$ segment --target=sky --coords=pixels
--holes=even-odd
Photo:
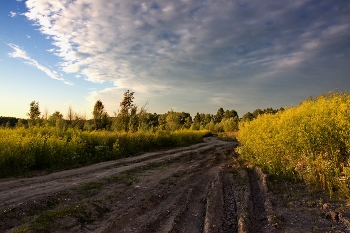
[[[101,100],[110,116],[119,111],[124,91],[134,92],[135,102],[139,107],[147,104],[148,112],[161,114],[171,110],[189,112],[193,117],[197,112],[215,114],[221,106],[226,110],[236,110],[240,116],[258,109],[295,106],[310,96],[317,96],[330,91],[346,91],[350,89],[350,0],[266,0],[262,1],[244,0],[132,0],[0,0],[0,116],[27,118],[26,114],[32,101],[38,101],[41,112],[51,114],[58,110],[66,116],[69,106],[77,113],[89,119],[96,101]]]

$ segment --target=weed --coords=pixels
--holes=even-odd
[[[84,215],[83,211],[85,206],[81,204],[77,204],[73,206],[71,206],[63,207],[57,210],[49,210],[42,213],[32,221],[29,225],[22,229],[38,231],[43,232],[49,232],[53,231],[52,226],[55,220],[63,218],[70,216],[77,218]]]
[[[78,191],[78,193],[83,194],[85,196],[89,196],[94,195],[98,193],[98,191],[102,189],[103,183],[97,182],[89,182],[74,188],[72,189]],[[80,198],[79,196],[78,198]]]

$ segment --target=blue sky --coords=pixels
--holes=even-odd
[[[207,1],[181,0],[140,1],[106,0],[0,0],[0,115],[26,118],[31,100],[38,101],[42,112],[52,113],[57,110],[66,115],[70,105],[76,113],[90,118],[94,103],[98,100],[102,101],[110,115],[117,111],[125,90],[133,90],[136,104],[140,106],[148,102],[148,112],[164,113],[170,110],[190,112],[192,116],[197,112],[216,114],[218,108],[235,109],[240,116],[256,109],[287,107],[298,103],[306,98],[334,90],[345,91],[350,90],[350,0],[287,0],[281,1],[211,0]]]

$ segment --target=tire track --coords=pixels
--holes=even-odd
[[[42,211],[49,207],[50,203],[43,203],[44,198],[57,201],[53,204],[52,211],[81,203],[87,208],[83,214],[87,221],[81,223],[70,216],[65,216],[53,221],[52,225],[60,227],[64,230],[54,230],[50,228],[48,231],[64,232],[132,232],[147,233],[166,232],[170,233],[185,232],[197,233],[258,232],[265,227],[268,221],[258,221],[254,216],[265,216],[261,206],[263,198],[256,195],[264,195],[258,188],[260,180],[253,171],[248,171],[240,167],[236,159],[234,148],[237,144],[233,142],[224,142],[214,138],[205,138],[205,143],[190,147],[145,154],[138,157],[103,163],[84,168],[56,173],[45,176],[16,180],[4,181],[0,184],[8,185],[7,189],[1,186],[0,207],[11,205],[16,209],[16,217],[9,214],[0,215],[0,221],[13,223],[0,225],[0,231],[11,230],[5,226],[15,226],[20,229],[22,223],[19,217],[25,209],[21,209],[26,203],[37,202],[42,204]],[[71,188],[92,181],[98,182],[100,189],[96,189],[84,196]],[[138,183],[130,185],[124,184],[121,180],[112,178],[126,171],[133,171]],[[27,219],[34,219],[38,212],[33,212]],[[155,165],[155,169],[149,168],[148,164]],[[68,190],[64,197],[58,192],[64,192]],[[56,200],[71,199],[73,201],[58,201]],[[109,210],[102,214],[99,211]]]
[[[27,201],[32,198],[37,198],[56,192],[75,187],[88,182],[94,182],[120,173],[132,169],[139,168],[146,165],[148,163],[154,163],[167,162],[168,160],[176,158],[184,154],[197,153],[205,153],[205,151],[214,149],[218,146],[227,146],[229,143],[221,141],[215,138],[204,138],[205,142],[184,148],[180,148],[164,151],[148,153],[135,157],[112,161],[105,162],[85,167],[59,172],[37,177],[14,179],[4,179],[0,180],[0,211],[8,206],[13,205]]]

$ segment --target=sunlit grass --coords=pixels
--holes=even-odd
[[[66,130],[61,130],[55,127],[31,127],[27,128],[21,127],[12,129],[8,128],[0,128],[0,177],[4,177],[22,174],[36,170],[45,170],[50,171],[77,167],[88,164],[130,156],[142,152],[151,151],[156,149],[191,145],[202,141],[203,136],[207,135],[210,131],[193,131],[189,130],[173,131],[140,131],[133,133],[105,131],[84,131],[70,128]]]

